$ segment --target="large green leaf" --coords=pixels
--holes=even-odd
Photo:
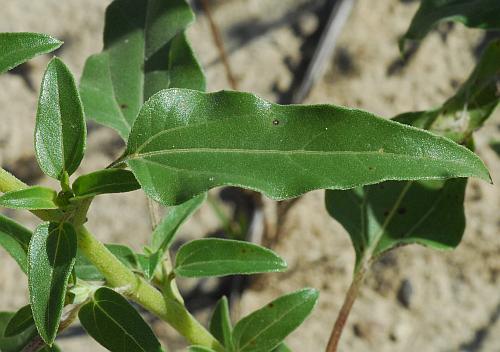
[[[209,329],[212,334],[217,340],[223,344],[227,351],[233,351],[232,328],[229,309],[228,300],[224,295],[217,303],[214,309],[209,325]]]
[[[500,28],[500,2],[497,0],[421,0],[421,4],[410,25],[407,31],[400,42],[400,48],[403,49],[406,40],[422,40],[432,28],[438,23],[444,21],[455,21],[460,22],[469,27],[488,29]]]
[[[15,313],[5,312],[0,312],[0,351],[5,352],[17,352],[22,351],[25,346],[31,341],[36,334],[36,330],[34,327],[30,328],[19,334],[15,336],[9,337],[5,337],[5,330],[10,320],[11,320]]]
[[[131,306],[129,302],[119,294],[109,288],[101,287],[95,292],[92,300],[81,308],[79,312],[79,318],[82,325],[90,336],[110,351],[115,352],[158,352],[163,351],[158,340],[149,326],[135,309]]]
[[[27,254],[30,238],[31,240],[32,232],[21,225],[10,219],[0,215],[0,245],[16,260],[23,272],[27,273]]]
[[[463,204],[467,179],[457,179],[444,182],[437,181],[401,182],[388,182],[348,191],[326,191],[326,205],[330,215],[338,220],[349,233],[356,252],[356,266],[358,267],[364,257],[367,260],[375,258],[384,252],[401,245],[415,243],[438,249],[453,249],[460,243],[465,227],[465,218]],[[427,111],[409,113],[398,115],[394,119],[400,122],[424,128],[449,137],[461,144],[471,144],[473,131],[481,126],[498,104],[497,88],[500,66],[500,41],[494,41],[487,47],[476,68],[454,96],[449,99],[440,107]]]
[[[0,33],[0,74],[15,67],[27,61],[35,56],[53,51],[61,46],[62,42],[45,34],[21,32],[15,33]]]
[[[57,193],[53,190],[45,187],[37,186],[32,187],[6,193],[0,196],[0,206],[9,208],[34,210],[41,209],[57,209],[58,207],[56,203]]]
[[[304,289],[281,297],[273,301],[262,308],[250,314],[238,322],[234,328],[233,337],[236,352],[266,352],[271,351],[276,347],[294,330],[306,319],[316,304],[318,297],[318,292],[313,289]]]
[[[100,273],[98,269],[89,261],[78,251],[76,258],[75,266],[74,266],[77,277],[83,280],[90,281],[100,281],[105,280],[104,276]],[[129,268],[133,270],[137,270],[139,265],[136,254],[128,247],[123,245],[117,244],[105,244],[106,248],[118,259]]]
[[[144,106],[135,123],[129,139],[125,159],[145,192],[152,198],[164,204],[177,204],[216,186],[233,185],[257,190],[274,199],[292,198],[314,189],[346,189],[387,180],[400,180],[437,179],[474,176],[489,180],[488,172],[481,160],[473,153],[449,140],[418,129],[382,119],[367,112],[329,105],[300,106],[296,105],[284,106],[270,103],[248,93],[232,92],[205,93],[182,89],[169,89],[156,94]]]
[[[4,336],[7,337],[12,337],[22,333],[31,327],[35,328],[31,307],[30,305],[25,305],[17,311],[14,315],[9,321],[5,329]]]
[[[241,241],[209,238],[191,241],[183,245],[179,250],[176,256],[175,266],[174,270],[177,275],[185,277],[200,277],[219,276],[241,274],[249,274],[284,271],[287,267],[286,262],[276,254],[269,249],[247,242]]]
[[[107,9],[104,36],[104,49],[102,53],[90,57],[85,64],[80,87],[87,115],[96,121],[114,129],[126,140],[143,102],[159,90],[174,87],[190,88],[201,90],[205,90],[205,81],[203,73],[187,41],[184,30],[194,19],[194,15],[185,0],[114,0]]]
[[[130,171],[121,169],[105,169],[81,176],[76,179],[72,186],[75,196],[79,198],[96,196],[100,194],[115,193],[127,192],[136,190],[140,188],[140,186],[134,176]]]
[[[49,63],[42,82],[37,113],[35,131],[35,149],[38,162],[45,175],[61,180],[65,174],[71,175],[78,167],[83,157],[86,139],[86,127],[82,104],[74,79],[70,71],[60,59],[54,58]]]
[[[150,253],[147,258],[145,272],[148,278],[152,278],[165,253],[171,245],[176,234],[181,226],[201,205],[205,201],[207,196],[204,193],[184,203],[170,208],[167,215],[162,220],[158,226],[153,230],[151,248],[147,249]]]
[[[77,239],[75,229],[68,223],[43,223],[36,228],[30,243],[28,257],[28,282],[30,297],[30,301],[36,326],[41,337],[47,344],[51,345],[56,336],[64,304],[68,280],[75,261],[77,246]]]

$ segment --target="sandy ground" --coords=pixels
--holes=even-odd
[[[500,283],[499,188],[472,179],[467,190],[466,208],[468,221],[465,239],[455,252],[440,253],[416,246],[407,247],[389,254],[371,272],[349,319],[341,345],[341,351],[500,351]],[[406,111],[433,107],[451,95],[472,69],[475,62],[474,52],[482,37],[482,31],[466,29],[461,26],[445,27],[427,37],[408,65],[402,68],[397,64],[399,56],[396,41],[406,28],[417,6],[416,2],[389,0],[359,0],[341,36],[337,52],[323,78],[312,91],[307,103],[332,103],[362,108],[387,117]],[[330,330],[351,278],[354,255],[347,234],[323,209],[323,192],[312,192],[299,200],[288,216],[275,250],[287,259],[291,270],[285,273],[259,277],[245,293],[239,306],[234,310],[234,319],[284,293],[306,286],[321,289],[320,301],[312,316],[287,340],[294,351],[321,351],[325,346]],[[214,8],[214,17],[221,27],[240,89],[253,92],[273,101],[279,101],[292,82],[294,72],[304,53],[303,40],[315,31],[318,21],[313,12],[324,1],[292,0],[219,0]],[[0,31],[34,31],[48,33],[66,41],[64,49],[58,53],[79,78],[86,57],[100,50],[103,12],[108,1],[3,0],[0,16]],[[31,61],[28,75],[32,87],[19,75],[0,75],[0,164],[8,167],[29,183],[51,184],[38,170],[33,158],[32,141],[37,93],[42,74],[49,57],[45,56]],[[146,242],[150,225],[144,197],[139,191],[114,197],[102,196],[92,206],[89,226],[103,241],[127,243],[137,249]],[[205,68],[210,90],[229,88],[205,19],[201,15],[189,34]],[[0,310],[13,310],[27,302],[26,283],[13,260],[0,250]],[[88,150],[80,174],[106,166],[120,151],[119,139],[109,130],[94,125],[89,133]],[[477,135],[477,150],[490,169],[495,184],[500,183],[500,165],[498,157],[487,145],[492,139],[500,139],[498,111]],[[182,234],[199,237],[214,230],[218,225],[209,209],[205,207],[181,229]],[[65,351],[102,351],[90,338],[65,338],[59,342]],[[156,331],[173,350],[180,350],[183,343],[161,324],[155,324]],[[32,228],[37,220],[24,212],[8,213]],[[407,307],[397,299],[402,286],[406,288]]]

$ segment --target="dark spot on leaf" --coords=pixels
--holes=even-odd
[[[245,254],[247,252],[246,249],[241,249],[241,253]]]
[[[268,308],[274,308],[274,304],[273,303],[269,303],[268,306]]]
[[[129,107],[128,106],[127,104],[121,104],[120,107],[121,109],[125,109]]]
[[[389,215],[389,210],[384,210],[383,214],[385,218],[386,217]]]
[[[368,170],[370,170],[370,171],[374,169],[371,165],[370,167],[369,165]]]
[[[406,209],[405,207],[399,207],[397,211],[399,215],[401,215],[405,214],[407,210]]]
[[[276,119],[274,120],[273,121],[273,125],[276,125],[274,126],[279,125],[280,121]]]

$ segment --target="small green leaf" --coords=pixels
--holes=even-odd
[[[234,328],[233,337],[236,352],[258,352],[271,351],[276,347],[294,330],[306,319],[316,304],[318,297],[318,292],[313,289],[304,289],[281,297],[268,304],[264,307],[250,314],[238,322]]]
[[[232,328],[229,309],[228,300],[224,295],[218,302],[214,309],[209,325],[209,329],[212,334],[217,340],[223,344],[228,351],[232,351],[233,347],[232,336]]]
[[[7,71],[21,64],[38,55],[48,53],[59,48],[62,44],[62,42],[47,35],[36,33],[19,32],[15,33],[0,33],[0,73]]]
[[[16,335],[20,334],[30,328],[35,326],[32,313],[31,307],[30,305],[26,305],[19,309],[10,320],[5,329],[3,336],[8,337],[12,337]]]
[[[91,263],[90,263],[78,250],[74,269],[77,277],[83,280],[90,281],[101,281],[105,279],[96,267]],[[123,245],[115,244],[105,244],[106,248],[116,257],[124,264],[129,268],[133,270],[137,269],[139,265],[137,255],[128,247]]]
[[[119,169],[105,169],[78,177],[73,184],[72,187],[76,197],[80,198],[85,197],[93,197],[101,194],[130,192],[141,188],[134,176],[133,173],[127,170]]]
[[[166,252],[170,246],[176,234],[181,226],[201,205],[206,199],[207,195],[204,193],[184,203],[170,208],[167,214],[153,232],[152,236],[151,251],[152,252],[149,256],[149,262],[145,271],[146,276],[150,279],[153,277],[154,273]]]
[[[56,336],[64,304],[68,280],[75,261],[77,246],[77,240],[74,228],[68,223],[43,223],[37,227],[31,240],[28,255],[28,282],[32,311],[36,326],[41,337],[47,344],[51,345]]]
[[[215,351],[209,348],[202,346],[191,346],[188,348],[188,352],[215,352]]]
[[[27,273],[27,255],[29,243],[32,235],[31,231],[21,225],[10,219],[1,215],[0,216],[0,245],[16,260],[23,272]]]
[[[194,15],[186,0],[152,0],[139,2],[135,0],[115,0],[107,7],[104,34],[104,49],[102,53],[89,57],[85,65],[80,85],[82,97],[88,117],[116,130],[125,141],[144,101],[161,89],[177,87],[205,90],[205,80],[202,70],[193,53],[184,33],[186,28],[194,19]]]
[[[185,244],[180,248],[176,256],[175,268],[174,270],[177,275],[185,277],[200,277],[219,276],[243,274],[249,274],[284,271],[287,267],[286,262],[271,250],[254,244],[242,241],[209,238],[191,241]]]
[[[71,175],[79,166],[84,154],[86,135],[86,127],[82,104],[74,79],[70,71],[60,59],[54,58],[49,63],[42,82],[37,113],[35,131],[35,150],[38,163],[45,174],[61,181],[65,174]]]
[[[474,176],[490,181],[488,172],[481,160],[471,151],[446,139],[418,129],[382,119],[366,112],[329,105],[300,106],[296,105],[283,106],[270,103],[248,93],[226,91],[208,94],[184,89],[169,89],[156,94],[144,105],[131,131],[125,158],[145,192],[153,199],[167,205],[181,203],[211,188],[223,185],[233,185],[257,190],[274,199],[292,198],[314,189],[346,189],[387,180],[400,180],[439,179]]]
[[[57,197],[57,192],[51,189],[39,186],[35,186],[16,191],[8,192],[0,196],[0,206],[16,209],[26,209],[30,210],[49,209],[57,209],[58,207],[55,202]]]
[[[79,312],[79,318],[82,325],[90,336],[92,337],[103,346],[112,352],[121,352],[125,350],[129,352],[158,352],[163,351],[158,340],[149,326],[135,309],[131,306],[129,302],[119,294],[109,288],[101,287],[95,292],[92,300],[81,308]]]
[[[400,50],[403,51],[406,40],[422,40],[434,26],[440,22],[447,21],[455,21],[460,22],[468,27],[486,29],[491,29],[500,28],[500,2],[497,0],[422,0],[421,4],[410,25],[407,31],[400,42]]]
[[[25,346],[36,336],[36,329],[33,327],[26,330],[20,334],[12,337],[5,337],[5,330],[10,320],[11,320],[15,313],[7,312],[0,312],[0,351],[5,352],[17,352],[22,351]]]

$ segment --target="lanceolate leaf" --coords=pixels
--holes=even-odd
[[[232,332],[232,327],[230,317],[229,307],[227,298],[224,295],[218,302],[214,309],[209,325],[209,329],[212,334],[217,340],[223,344],[227,351],[233,351]]]
[[[177,275],[187,277],[200,277],[219,276],[239,274],[248,274],[284,271],[287,266],[286,262],[272,251],[263,247],[243,241],[227,240],[212,238],[191,241],[181,247],[176,255],[175,268],[174,270]]]
[[[376,257],[388,250],[404,244],[415,243],[438,249],[453,249],[460,243],[465,227],[465,220],[463,204],[467,179],[456,179],[443,182],[387,182],[350,191],[326,191],[326,205],[330,215],[338,220],[346,229],[351,237],[356,253],[356,262],[358,267],[363,256]],[[483,124],[498,104],[497,88],[500,65],[500,41],[494,41],[488,46],[476,68],[457,93],[440,107],[433,110],[403,114],[395,117],[397,121],[432,130],[437,133],[446,135],[461,144],[471,144],[472,132]]]
[[[0,33],[0,74],[15,67],[27,61],[35,56],[53,51],[61,46],[62,42],[47,35],[36,33],[19,32],[17,33]]]
[[[146,275],[151,279],[157,267],[163,258],[164,255],[170,246],[176,234],[180,227],[200,206],[206,199],[206,194],[204,193],[184,203],[170,208],[167,214],[153,232],[152,236],[151,253],[148,259],[148,264],[146,270]]]
[[[0,215],[0,245],[16,260],[23,272],[27,273],[27,253],[30,239],[32,235],[30,230],[27,229],[12,220]]]
[[[131,168],[145,192],[152,198],[166,205],[177,204],[216,186],[233,185],[257,190],[274,199],[292,198],[314,189],[346,189],[387,180],[400,180],[437,179],[474,176],[489,180],[488,172],[479,158],[473,153],[447,139],[407,126],[382,119],[366,112],[329,105],[301,106],[294,105],[284,106],[270,103],[248,93],[232,92],[221,92],[209,94],[183,89],[169,89],[156,94],[144,106],[135,123],[129,139],[125,160]]]
[[[158,352],[163,351],[158,340],[149,326],[135,309],[121,295],[110,289],[105,287],[100,287],[94,294],[92,301],[83,306],[79,312],[79,318],[81,323],[90,336],[111,352],[120,352],[124,351],[135,352]]]
[[[31,327],[34,327],[34,322],[32,313],[30,305],[26,305],[17,311],[14,315],[9,321],[5,329],[4,336],[7,337],[12,337],[16,335],[20,334],[25,331]]]
[[[77,246],[76,234],[74,228],[69,223],[45,223],[38,226],[31,240],[28,255],[28,281],[31,307],[36,326],[41,337],[47,344],[51,345],[56,336],[64,303],[67,284],[75,261]]]
[[[38,162],[45,175],[61,180],[65,173],[71,175],[78,167],[83,157],[86,137],[86,127],[82,105],[73,76],[69,70],[59,58],[53,58],[47,68],[42,82],[37,113],[35,131],[35,149]]]
[[[0,196],[0,206],[9,208],[34,210],[41,209],[57,209],[58,207],[55,202],[57,197],[57,193],[51,189],[39,186],[32,187],[16,191],[6,193]]]
[[[96,121],[114,129],[126,140],[142,103],[159,90],[174,87],[190,88],[204,91],[205,83],[203,73],[186,39],[184,30],[194,19],[194,15],[185,0],[151,0],[147,1],[127,0],[116,0],[107,8],[104,35],[104,49],[102,53],[90,57],[86,62],[80,86],[87,115]]]
[[[104,280],[104,278],[97,268],[91,263],[82,255],[78,251],[75,264],[75,272],[78,278],[89,281],[97,281]],[[115,244],[105,244],[106,248],[124,264],[132,270],[136,270],[138,267],[138,259],[133,251],[128,247],[123,245]]]
[[[313,289],[304,289],[281,297],[268,304],[264,307],[252,313],[238,322],[234,329],[233,338],[236,352],[258,352],[271,351],[281,343],[285,337],[298,327],[308,316],[316,304],[318,297],[318,292]]]
[[[105,169],[81,176],[76,179],[72,186],[75,196],[79,198],[84,197],[93,197],[100,194],[113,193],[119,193],[133,191],[141,188],[131,171],[120,169]]]
[[[500,28],[500,2],[496,0],[422,0],[420,7],[412,20],[409,28],[400,42],[400,47],[403,48],[405,40],[422,40],[430,30],[438,23],[444,21],[455,21],[460,22],[469,27],[488,29]]]
[[[0,312],[0,351],[5,352],[18,352],[23,350],[23,349],[31,340],[36,334],[36,329],[33,327],[26,330],[20,334],[12,337],[5,337],[5,330],[9,322],[15,313],[5,312]]]

